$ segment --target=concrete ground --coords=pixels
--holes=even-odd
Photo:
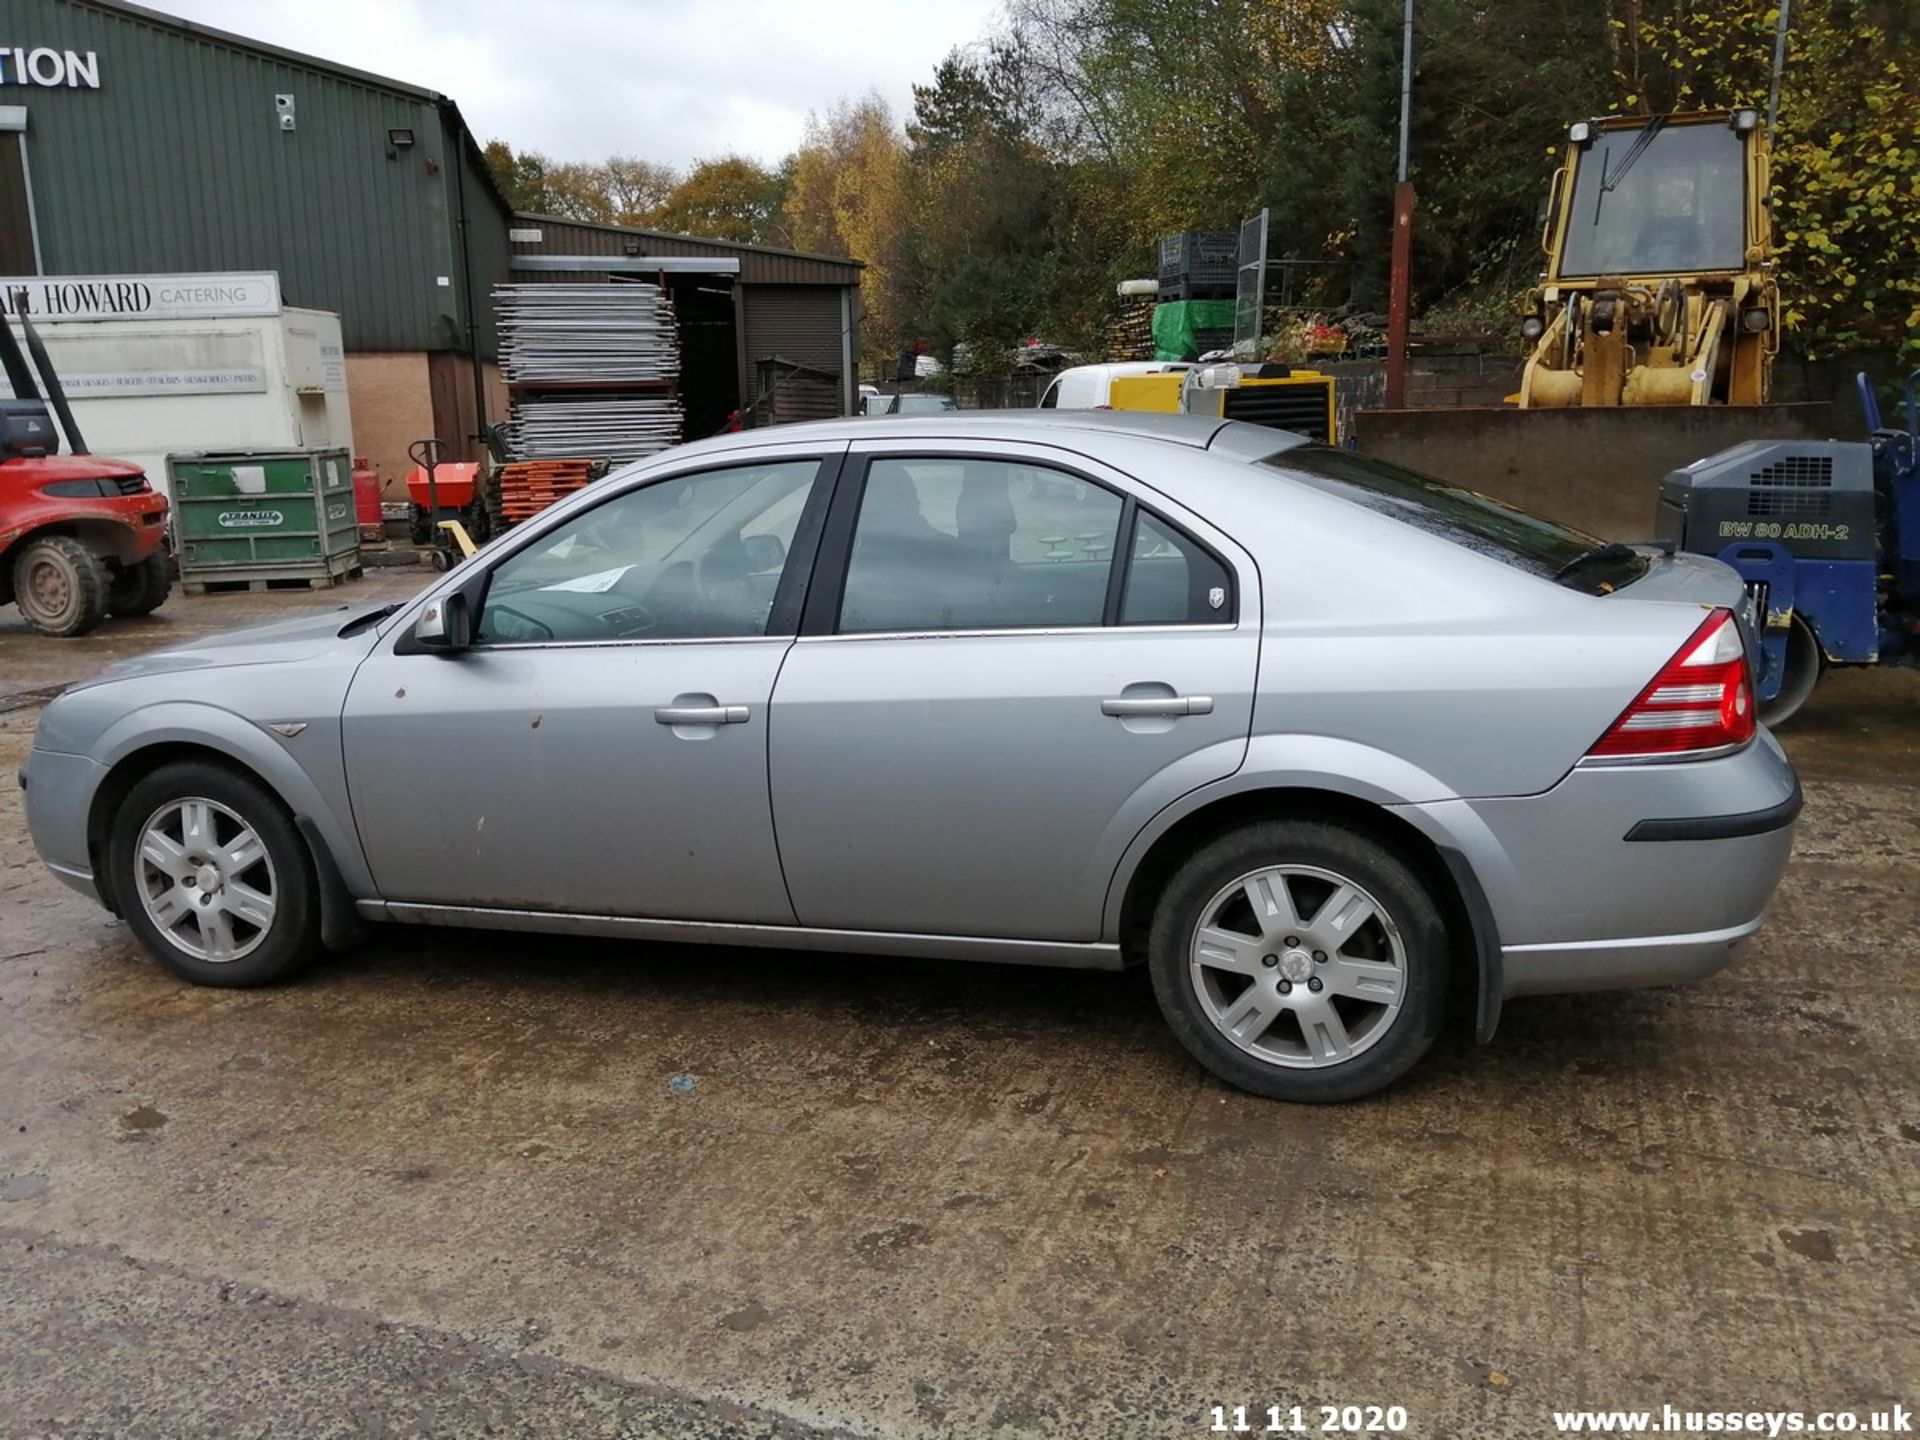
[[[237,993],[183,987],[138,954],[125,928],[49,879],[33,859],[11,785],[0,796],[0,1433],[148,1435],[1205,1436],[1212,1404],[1402,1404],[1417,1436],[1537,1436],[1556,1407],[1866,1408],[1920,1397],[1920,674],[1840,675],[1786,734],[1809,794],[1798,852],[1772,922],[1733,969],[1692,990],[1517,1002],[1488,1048],[1457,1034],[1387,1096],[1337,1109],[1290,1108],[1227,1090],[1190,1064],[1164,1031],[1142,977],[408,931],[384,934],[283,988]],[[175,637],[338,599],[334,596],[176,598],[153,619],[64,644],[28,636],[0,611],[0,704]],[[30,698],[0,713],[0,769],[23,757],[37,711]],[[356,601],[410,593],[421,576],[387,573],[344,592]]]

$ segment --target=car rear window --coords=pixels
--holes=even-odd
[[[1604,594],[1639,580],[1649,569],[1647,556],[1627,546],[1606,543],[1593,536],[1546,519],[1493,498],[1369,456],[1315,443],[1282,450],[1258,462],[1297,476],[1309,485],[1495,560],[1586,593]]]

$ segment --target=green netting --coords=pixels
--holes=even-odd
[[[1162,303],[1155,307],[1152,319],[1152,333],[1158,362],[1193,360],[1206,351],[1230,348],[1235,316],[1235,300],[1197,300],[1193,301]]]

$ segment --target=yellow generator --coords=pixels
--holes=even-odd
[[[1110,404],[1113,409],[1209,415],[1287,430],[1328,444],[1337,443],[1334,380],[1321,372],[1272,363],[1257,365],[1222,362],[1176,371],[1114,378],[1110,387]]]
[[[1769,141],[1755,110],[1744,109],[1642,117],[1612,117],[1570,126],[1565,161],[1552,180],[1542,241],[1549,262],[1541,285],[1529,293],[1520,330],[1529,351],[1520,390],[1509,398],[1523,408],[1766,403],[1781,324],[1769,205]]]

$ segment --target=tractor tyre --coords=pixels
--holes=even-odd
[[[510,527],[505,515],[501,485],[502,470],[498,465],[482,475],[480,483],[480,495],[488,520],[488,536],[503,534]]]
[[[484,545],[491,537],[492,532],[489,512],[482,496],[477,494],[462,511],[461,519],[475,545]]]
[[[168,558],[164,550],[156,549],[153,553],[133,566],[120,569],[111,579],[108,594],[107,607],[110,614],[119,618],[137,618],[149,614],[163,603],[170,592],[171,580]]]
[[[56,637],[74,637],[94,629],[108,614],[109,573],[103,561],[79,541],[65,535],[46,535],[22,545],[13,563],[14,598],[24,618],[38,631]]]

